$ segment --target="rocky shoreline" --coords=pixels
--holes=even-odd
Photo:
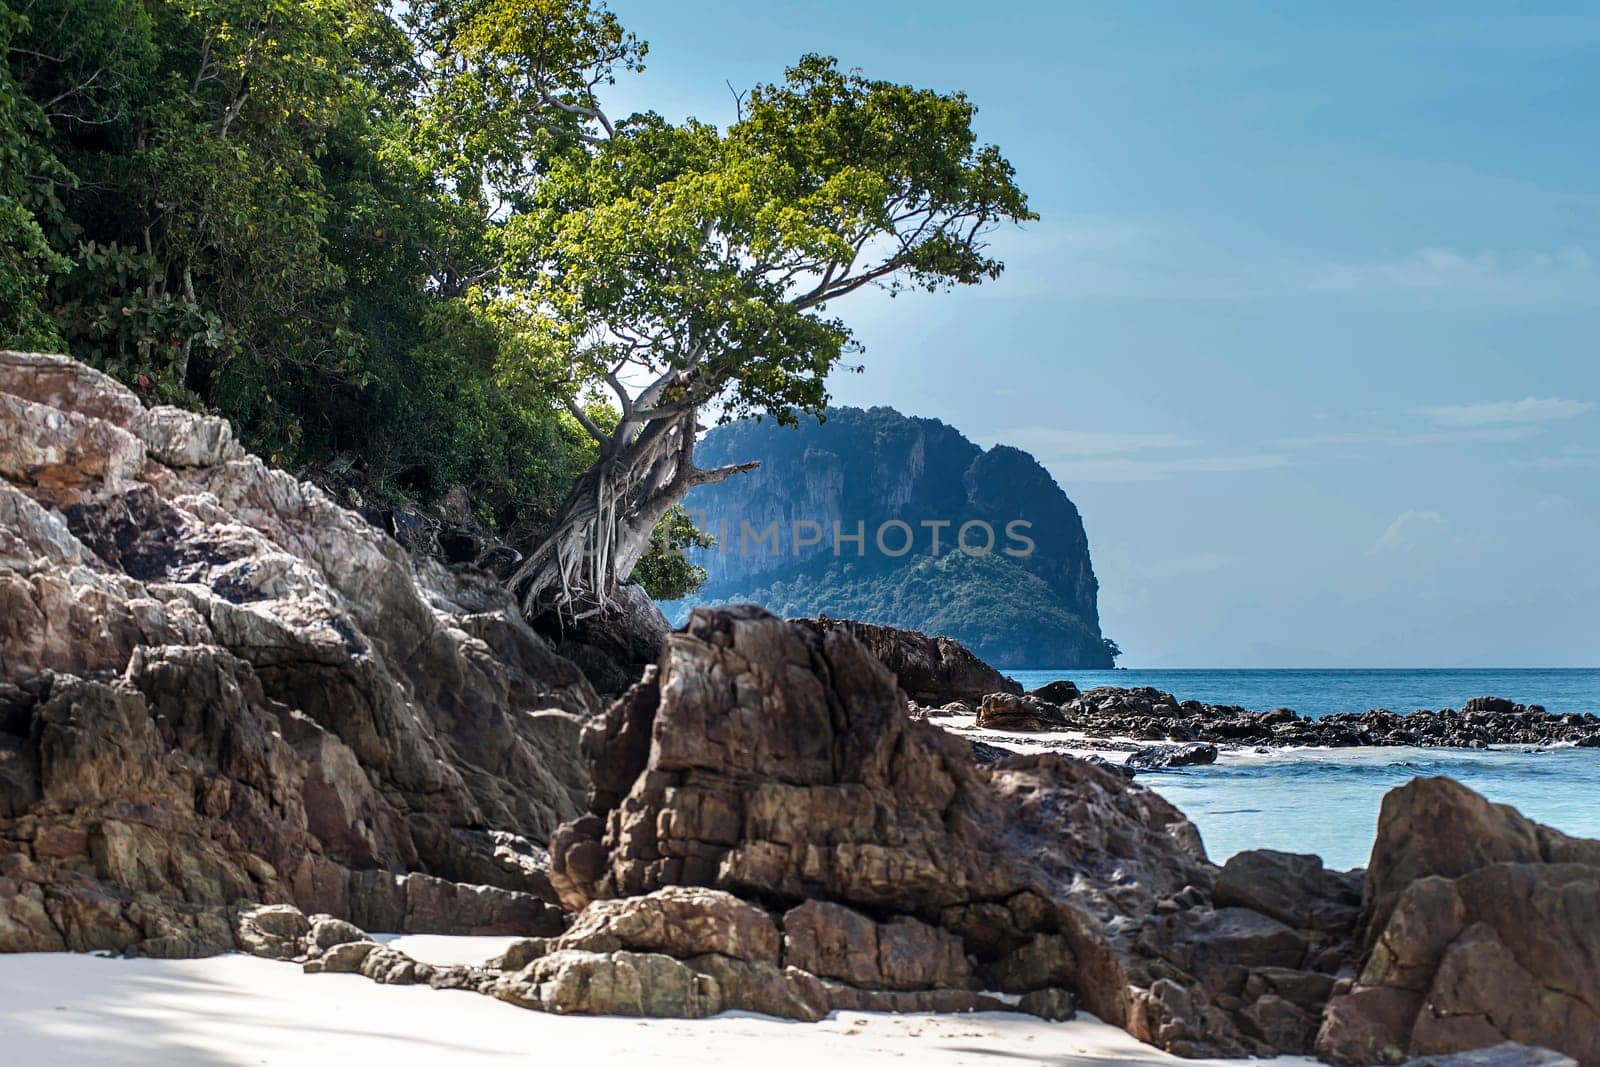
[[[1286,708],[1257,713],[1240,707],[1179,700],[1171,694],[1149,687],[1097,687],[1081,693],[1070,681],[1059,681],[1026,693],[993,692],[976,701],[956,699],[938,706],[919,707],[915,713],[925,717],[973,716],[976,728],[1016,733],[1070,733],[1094,747],[1126,747],[1105,743],[1110,739],[1225,747],[1444,747],[1482,749],[1497,745],[1600,747],[1600,717],[1593,713],[1554,714],[1537,705],[1523,705],[1495,696],[1473,698],[1462,709],[1420,710],[1404,714],[1383,709],[1306,718]]]
[[[1064,754],[987,751],[930,719],[959,708],[990,729],[1114,734],[1201,762],[1209,746],[1428,735],[1441,743],[1580,743],[1596,724],[1499,704],[1347,732],[1291,715],[1185,705],[1153,690],[1077,690],[1062,682],[1024,695],[954,642],[834,620],[780,620],[756,608],[697,611],[638,667],[653,619],[626,620],[612,641],[559,646],[529,627],[486,573],[409,557],[389,535],[239,448],[222,421],[144,404],[113,380],[63,358],[0,352],[0,952],[96,951],[178,958],[240,951],[389,983],[474,991],[538,1012],[693,1018],[734,1009],[813,1021],[834,1010],[967,1011],[1012,1008],[1059,1020],[1082,1008],[1165,1051],[1196,1057],[1314,1054],[1338,1064],[1396,1063],[1521,1041],[1600,1065],[1600,971],[1591,957],[1600,917],[1600,845],[1537,824],[1447,779],[1418,779],[1388,794],[1367,870],[1331,871],[1317,857],[1255,849],[1214,864],[1184,813],[1118,768]],[[511,933],[522,939],[490,967],[436,967],[380,944],[366,932]]]

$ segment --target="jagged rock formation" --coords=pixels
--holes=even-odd
[[[926,705],[944,705],[949,703],[982,701],[987,694],[1015,694],[1021,691],[1020,685],[1000,673],[961,644],[949,638],[928,636],[920,632],[847,620],[833,619],[824,615],[816,619],[814,625],[824,631],[836,629],[845,631],[862,643],[873,656],[896,676],[898,683],[911,700]]]
[[[1220,872],[1207,861],[1194,827],[1158,795],[1084,761],[1051,755],[1013,756],[980,766],[964,741],[908,716],[894,677],[844,628],[788,621],[748,608],[694,613],[685,631],[669,635],[661,667],[584,731],[596,787],[589,814],[558,830],[552,841],[552,880],[568,908],[600,907],[672,886],[714,887],[782,915],[784,962],[865,992],[889,992],[913,983],[933,989],[987,988],[1022,994],[1067,989],[1095,1013],[1164,1048],[1194,1056],[1307,1050],[1359,914],[1357,883],[1300,857],[1298,887],[1312,887],[1301,927],[1250,906],[1215,906],[1211,890]]]
[[[243,452],[223,421],[143,404],[115,381],[64,358],[0,352],[0,951],[112,948],[175,956],[218,951],[234,944],[228,909],[241,902],[290,902],[380,930],[555,932],[563,923],[550,891],[542,846],[557,823],[577,813],[588,783],[576,749],[580,723],[599,703],[588,681],[525,625],[493,583],[412,566],[397,544],[313,488]]]
[[[1447,779],[1417,779],[1385,797],[1365,889],[1363,930],[1366,958],[1354,987],[1331,1001],[1315,1048],[1323,1058],[1344,1064],[1397,1063],[1406,1058],[1460,1052],[1510,1041],[1547,1047],[1586,1064],[1600,1063],[1600,959],[1596,953],[1596,931],[1600,924],[1600,841],[1575,839],[1534,822]]]
[[[1095,577],[1083,522],[1076,508],[1042,466],[1025,452],[1003,445],[984,450],[944,423],[877,409],[830,408],[824,422],[805,417],[793,428],[748,419],[712,429],[696,447],[702,463],[762,462],[758,470],[692,492],[685,503],[720,544],[690,556],[707,570],[708,582],[693,598],[667,607],[678,617],[697,604],[757,603],[783,615],[813,617],[824,614],[952,637],[992,664],[1110,668],[1114,661],[1100,633]],[[1028,524],[1018,529],[1031,545],[1010,537],[1007,527],[1014,521]]]

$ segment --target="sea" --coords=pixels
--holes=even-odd
[[[1245,849],[1264,848],[1319,854],[1328,866],[1344,869],[1366,866],[1383,794],[1417,776],[1447,776],[1571,835],[1600,838],[1600,748],[1505,746],[1482,750],[1404,748],[1313,748],[1225,751],[1214,765],[1140,772],[1139,779],[1177,805],[1198,826],[1210,857],[1217,862]],[[1400,712],[1461,706],[1473,696],[1494,695],[1557,712],[1600,712],[1600,669],[1088,670],[1007,670],[1026,689],[1065,677],[1086,690],[1098,685],[1151,686],[1179,697],[1264,711],[1286,706],[1309,717],[1382,708]]]

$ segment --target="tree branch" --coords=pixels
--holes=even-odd
[[[755,469],[761,465],[761,461],[749,461],[710,469],[689,468],[685,480],[690,487],[719,483],[736,474]]]
[[[603,445],[609,443],[609,438],[576,402],[567,397],[564,402],[569,412],[592,437],[599,443]]]

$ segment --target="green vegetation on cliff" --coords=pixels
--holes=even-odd
[[[1047,472],[1028,454],[1003,445],[984,450],[944,423],[877,409],[830,408],[824,421],[806,418],[793,428],[749,419],[714,429],[700,442],[699,454],[719,463],[760,460],[760,468],[719,485],[703,487],[685,499],[689,514],[720,542],[714,548],[690,550],[688,558],[709,576],[697,594],[665,606],[680,616],[695,604],[755,602],[787,617],[825,614],[955,637],[989,662],[1012,667],[1111,667],[1117,648],[1099,633],[1096,581],[1081,516]],[[976,521],[965,541],[972,553],[960,549],[961,526]],[[988,541],[985,526],[994,533],[993,549],[977,553]],[[939,524],[940,551],[934,552],[934,524]],[[864,543],[848,540],[859,529]]]

